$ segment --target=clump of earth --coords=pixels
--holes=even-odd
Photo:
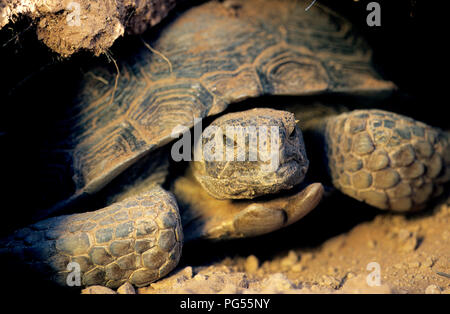
[[[182,260],[179,267],[167,277],[148,286],[136,289],[127,284],[114,291],[108,288],[97,286],[88,287],[81,293],[132,293],[145,294],[174,293],[266,293],[400,293],[422,293],[431,294],[450,293],[450,231],[448,227],[450,223],[450,197],[446,202],[442,202],[424,213],[409,216],[378,213],[370,220],[357,224],[347,231],[330,238],[315,247],[294,247],[264,258],[253,255],[227,257],[204,263],[190,263]],[[267,246],[276,246],[276,243],[267,243]],[[295,244],[292,239],[284,239]],[[292,228],[300,227],[293,224]]]
[[[125,34],[141,34],[148,28],[154,26],[162,20],[176,4],[176,0],[151,0],[147,1],[129,0],[102,0],[98,1],[80,0],[8,0],[0,2],[0,29],[11,23],[11,25],[20,18],[27,17],[31,19],[31,25],[35,25],[38,38],[54,51],[65,58],[80,50],[87,50],[96,55],[104,53],[111,47],[115,40]]]

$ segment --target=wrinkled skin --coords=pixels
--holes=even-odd
[[[297,126],[294,115],[286,111],[259,108],[241,112],[227,114],[215,120],[203,133],[202,141],[198,141],[194,152],[202,157],[200,161],[193,163],[195,177],[209,194],[218,199],[250,199],[263,195],[276,193],[282,190],[286,190],[303,181],[308,168],[309,162],[307,158],[301,131]],[[220,160],[207,160],[218,156],[208,156],[210,144],[218,152]],[[216,134],[207,134],[213,127],[217,128]],[[235,136],[232,132],[240,133]],[[276,131],[273,135],[270,131]],[[272,149],[275,154],[271,155]],[[253,157],[253,161],[249,160]]]

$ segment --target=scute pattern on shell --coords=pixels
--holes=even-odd
[[[33,269],[38,268],[41,274],[63,286],[67,286],[68,264],[74,261],[80,265],[82,286],[101,285],[115,289],[127,281],[136,286],[144,286],[166,275],[177,265],[181,254],[183,239],[181,222],[176,201],[173,195],[158,187],[142,195],[128,199],[97,211],[50,218],[15,232],[2,247],[2,253],[17,255],[25,265]]]
[[[400,211],[408,211],[422,208],[429,199],[442,193],[444,184],[450,180],[450,136],[441,130],[398,114],[380,110],[356,110],[329,119],[326,126],[327,153],[333,184],[345,194],[379,208]]]

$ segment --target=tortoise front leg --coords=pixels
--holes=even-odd
[[[67,276],[79,265],[82,286],[99,285],[115,288],[127,281],[136,286],[144,286],[164,276],[174,268],[180,259],[183,239],[181,222],[176,201],[172,194],[158,187],[138,196],[133,197],[96,211],[50,218],[17,231],[7,239],[2,247],[2,253],[18,259],[27,266],[61,285],[67,285]]]
[[[334,186],[349,196],[381,209],[403,212],[419,210],[424,208],[431,199],[442,194],[450,179],[450,134],[439,129],[405,116],[386,111],[373,110],[356,110],[338,115],[327,119],[324,134],[328,164]]]
[[[225,239],[251,237],[269,233],[289,225],[299,220],[317,206],[321,199],[324,191],[321,183],[314,183],[307,186],[302,190],[288,195],[276,195],[269,198],[246,200],[219,200],[211,196],[196,180],[189,170],[186,175],[176,180],[173,189],[179,203],[185,235],[185,240],[190,241],[198,238],[211,239]]]

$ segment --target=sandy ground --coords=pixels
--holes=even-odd
[[[348,231],[325,240],[322,244],[315,247],[286,250],[263,259],[254,255],[227,257],[208,263],[184,261],[170,276],[143,288],[134,289],[128,286],[119,288],[119,293],[137,293],[144,294],[167,293],[400,293],[450,293],[450,278],[446,277],[450,272],[450,197],[433,209],[410,217],[380,213],[376,215],[370,220],[357,224]],[[114,292],[102,287],[89,287],[83,293]],[[377,269],[380,277],[377,282]]]

